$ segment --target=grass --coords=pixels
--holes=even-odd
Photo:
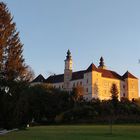
[[[26,130],[12,132],[5,135],[0,135],[0,140],[93,140],[91,139],[96,140],[139,140],[140,138],[140,125],[114,125],[113,128],[113,135],[109,134],[109,126],[105,125],[66,125],[62,126],[45,126],[31,127]]]

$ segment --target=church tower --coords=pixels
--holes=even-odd
[[[102,69],[106,69],[106,66],[104,64],[104,60],[102,56],[100,59],[100,62],[98,68]]]
[[[72,90],[70,88],[70,81],[72,78],[72,59],[70,50],[68,50],[67,53],[66,60],[65,58],[65,63],[64,76],[64,89],[68,91]]]

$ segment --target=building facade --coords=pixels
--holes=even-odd
[[[128,98],[130,100],[134,99],[139,97],[138,82],[138,78],[137,78],[129,72],[128,71],[123,75],[122,76],[115,72],[107,69],[105,65],[104,64],[104,60],[101,56],[99,65],[97,68],[93,63],[85,70],[84,70],[73,72],[72,67],[72,59],[71,52],[68,50],[65,62],[64,74],[50,76],[46,79],[41,75],[34,79],[32,83],[44,83],[51,84],[53,87],[62,89],[63,90],[70,91],[75,87],[79,86],[83,88],[84,92],[84,98],[85,98],[89,100],[93,98],[98,98],[101,100],[106,100],[110,99],[111,95],[110,89],[111,91],[112,84],[116,84],[119,94],[119,99],[122,97]]]

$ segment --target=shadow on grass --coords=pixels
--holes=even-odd
[[[124,135],[121,134],[117,134],[111,133],[113,134],[107,133],[101,133],[103,134],[99,134],[105,137],[119,137]]]

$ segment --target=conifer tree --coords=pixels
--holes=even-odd
[[[111,97],[114,108],[117,104],[118,102],[118,92],[117,85],[116,84],[112,84],[111,91]]]
[[[117,109],[118,100],[118,96],[119,92],[118,93],[117,85],[114,83],[113,83],[110,91],[111,93],[111,98],[110,111],[110,126],[109,124],[110,128],[110,133],[112,136],[113,127],[112,129],[113,125],[113,122],[115,118],[116,109]]]
[[[31,79],[33,75],[33,73],[30,67],[25,64],[24,59],[22,54],[23,52],[23,45],[20,40],[19,35],[19,31],[18,33],[16,29],[16,25],[13,21],[13,17],[12,17],[6,4],[2,2],[0,2],[0,111],[1,109],[0,118],[0,128],[4,128],[9,129],[17,127],[17,124],[19,124],[18,120],[16,118],[16,114],[21,114],[21,110],[16,110],[16,108],[19,102],[19,99],[21,102],[22,98],[22,92],[26,93],[25,92],[28,87],[28,82],[26,81]],[[22,117],[24,118],[23,114]]]
[[[5,78],[8,80],[20,80],[24,79],[27,71],[27,68],[24,62],[24,59],[22,54],[23,50],[23,45],[20,40],[19,36],[19,32],[16,31],[16,25],[13,21],[13,16],[12,18],[11,14],[8,9],[5,3],[1,2],[0,3],[0,71],[5,73]]]

